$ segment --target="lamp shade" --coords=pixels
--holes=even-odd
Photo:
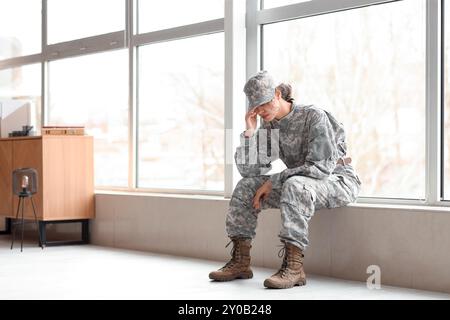
[[[13,193],[16,195],[21,196],[28,195],[26,196],[32,195],[36,193],[38,189],[38,174],[36,170],[32,168],[21,168],[13,171]]]

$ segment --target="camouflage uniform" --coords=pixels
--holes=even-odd
[[[272,180],[273,189],[269,197],[261,203],[261,209],[280,208],[282,225],[279,236],[282,240],[290,243],[304,250],[308,244],[308,223],[316,209],[341,207],[355,201],[360,190],[361,182],[353,167],[349,164],[343,165],[337,164],[337,160],[346,155],[345,133],[342,125],[330,113],[317,107],[292,104],[291,112],[281,119],[263,123],[261,127],[252,137],[247,138],[241,133],[241,145],[236,149],[235,158],[238,169],[243,177],[236,186],[230,201],[226,222],[227,233],[231,237],[254,238],[259,210],[253,208],[252,203],[256,191],[268,179]],[[271,168],[271,162],[279,158],[284,162],[288,169],[271,176],[265,175]]]

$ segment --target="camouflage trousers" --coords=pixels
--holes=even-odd
[[[360,190],[361,182],[353,167],[348,165],[338,165],[329,178],[320,180],[304,176],[293,176],[287,179],[280,190],[273,189],[269,197],[261,203],[261,209],[279,208],[281,212],[281,229],[279,235],[280,239],[293,244],[304,250],[308,245],[308,224],[315,211],[324,208],[335,208],[344,206],[356,200]],[[268,175],[259,176],[241,179],[234,190],[229,206],[226,222],[226,230],[229,237],[237,237],[254,238],[256,234],[257,220],[260,211],[253,208],[252,204],[255,193],[262,184],[269,179]]]

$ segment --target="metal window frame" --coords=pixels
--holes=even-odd
[[[399,1],[404,1],[402,0],[325,0],[313,0],[311,1],[288,5],[280,7],[259,10],[256,15],[256,24],[261,25],[277,22],[285,21],[294,19],[305,18],[317,15],[326,14],[365,7]]]
[[[443,108],[441,86],[441,73],[442,69],[441,52],[441,46],[442,42],[441,33],[443,26],[441,22],[442,4],[441,0],[426,0],[426,84],[426,114],[425,153],[426,157],[425,188],[425,199],[407,199],[372,197],[360,197],[356,203],[413,205],[430,206],[449,206],[449,202],[443,201],[441,197],[441,182],[442,167],[440,149],[442,135],[441,126],[441,113]],[[263,60],[262,33],[262,25],[332,13],[400,1],[409,1],[405,0],[317,0],[267,9],[258,9],[259,0],[247,0],[247,78],[255,73],[258,59]]]
[[[441,194],[441,138],[441,113],[443,109],[443,104],[441,88],[442,82],[441,76],[442,68],[441,52],[442,39],[441,34],[443,27],[441,21],[442,15],[441,0],[427,0],[426,62],[426,101],[427,99],[426,113],[426,204],[437,206],[448,206],[448,203],[442,201]]]
[[[138,17],[137,12],[138,0],[123,0],[125,8],[125,29],[119,31],[87,37],[49,45],[47,41],[47,0],[41,0],[42,5],[41,16],[42,20],[41,27],[42,42],[40,53],[26,56],[16,57],[0,61],[0,70],[13,68],[31,64],[41,63],[41,126],[48,124],[49,78],[49,63],[61,59],[76,57],[80,57],[84,55],[105,52],[120,49],[128,49],[128,62],[129,66],[128,83],[128,106],[129,110],[128,135],[129,146],[128,151],[129,164],[128,169],[128,187],[96,187],[100,190],[135,191],[140,192],[197,194],[208,195],[223,195],[225,191],[193,190],[185,189],[137,188],[138,174],[137,162],[138,158],[138,80],[137,63],[139,46],[155,43],[175,40],[221,32],[225,32],[225,18],[211,20],[152,32],[137,34],[137,23]],[[228,2],[227,6],[239,0],[224,0]],[[230,184],[226,181],[224,189],[230,189]]]
[[[224,18],[141,34],[137,34],[137,0],[124,0],[125,9],[125,30],[49,45],[47,43],[47,0],[42,0],[42,53],[8,59],[0,61],[0,70],[38,63],[42,66],[41,82],[42,94],[41,112],[43,125],[47,124],[48,90],[48,63],[55,60],[120,49],[128,49],[129,53],[129,134],[129,154],[128,187],[100,187],[96,189],[127,191],[222,195],[229,197],[239,177],[232,163],[237,132],[243,125],[242,120],[245,109],[245,101],[242,97],[241,88],[245,79],[257,72],[261,66],[262,41],[261,36],[262,25],[266,24],[370,6],[405,0],[318,0],[268,9],[260,10],[260,0],[245,0],[245,8],[240,0],[225,0]],[[138,103],[137,52],[142,45],[204,35],[217,32],[225,32],[225,173],[224,192],[201,190],[137,188],[138,170],[137,165]],[[379,198],[359,198],[358,203],[448,206],[448,202],[443,201],[441,197],[441,151],[440,147],[442,130],[441,121],[442,104],[441,75],[441,33],[443,27],[441,23],[442,4],[440,0],[427,0],[426,27],[427,40],[426,49],[426,151],[426,200]],[[245,75],[241,72],[245,67]]]
[[[128,48],[129,69],[128,78],[128,86],[129,102],[128,106],[129,110],[128,117],[128,128],[129,132],[128,141],[128,153],[129,158],[128,167],[128,189],[135,189],[137,182],[137,150],[138,152],[137,143],[138,139],[137,134],[138,133],[137,126],[137,96],[138,98],[137,89],[138,85],[137,78],[137,49],[131,45],[135,30],[135,17],[137,20],[137,3],[132,0],[126,0],[126,18],[125,44]]]
[[[225,158],[224,197],[230,198],[240,175],[234,163],[234,153],[237,147],[240,143],[239,133],[245,129],[244,122],[244,118],[246,107],[246,98],[242,91],[246,78],[246,44],[246,2],[241,0],[225,0],[225,90],[224,94],[225,100],[225,122],[224,120],[225,128]]]
[[[130,126],[134,134],[133,147],[134,151],[130,152],[130,159],[132,159],[130,171],[133,177],[133,183],[129,185],[128,189],[118,188],[105,188],[111,190],[157,193],[171,193],[193,195],[224,195],[229,184],[227,178],[227,172],[224,177],[225,183],[223,191],[194,189],[161,188],[153,187],[149,188],[143,187],[139,187],[139,168],[138,164],[139,158],[138,138],[139,108],[138,95],[139,97],[139,73],[137,69],[138,54],[140,47],[157,43],[172,41],[201,36],[211,34],[225,32],[225,18],[215,19],[156,31],[152,31],[144,33],[138,33],[138,25],[137,20],[135,23],[131,22],[129,28],[135,28],[131,34],[129,46],[130,50],[134,50],[134,54],[130,54],[130,62],[132,58],[135,61],[133,67],[134,71],[133,79],[135,83],[130,83],[130,91],[133,95],[133,102],[134,117],[133,122]],[[138,0],[128,0],[135,8],[138,4]],[[134,18],[138,19],[138,14],[135,12]],[[127,18],[132,21],[133,17]],[[225,60],[225,71],[227,69]],[[227,1],[237,1],[235,0],[224,0]],[[225,153],[225,162],[227,157]]]

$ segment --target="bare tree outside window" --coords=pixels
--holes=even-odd
[[[95,183],[97,187],[105,186],[124,187],[128,186],[128,66],[127,61],[128,53],[126,49],[54,61],[49,63],[49,96],[48,125],[84,125],[88,134],[94,136],[94,153]]]
[[[363,182],[361,196],[393,198],[424,199],[425,195],[425,77],[426,27],[425,22],[426,0],[406,0],[391,3],[273,24],[264,26],[264,47],[263,54],[264,68],[272,73],[281,81],[293,84],[296,101],[303,104],[315,104],[330,111],[345,125],[350,153],[354,160],[354,164]]]
[[[222,191],[224,180],[224,54],[223,33],[208,35],[144,46],[139,48],[138,137],[139,141],[138,160],[138,187],[143,188],[161,188]]]

